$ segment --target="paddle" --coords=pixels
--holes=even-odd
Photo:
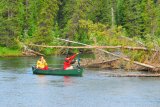
[[[70,49],[68,48],[66,51],[67,54],[66,57],[69,57],[69,53]],[[70,43],[67,43],[67,46],[70,46]],[[68,39],[69,41],[69,38]]]
[[[78,63],[77,67],[80,68],[80,51],[77,56],[77,59]]]

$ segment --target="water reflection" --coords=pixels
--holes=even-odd
[[[39,57],[7,57],[5,58],[1,58],[0,63],[0,69],[4,71],[14,72],[19,73],[17,72],[21,73],[28,72],[25,70],[32,66],[36,65],[36,63]],[[62,68],[63,61],[63,57],[61,58],[62,57],[57,57],[51,56],[53,57],[47,56],[49,57],[45,57],[46,60],[50,68]]]
[[[36,77],[38,78],[36,80],[39,85],[43,86],[52,85],[58,87],[64,87],[73,85],[73,82],[71,77],[69,76],[48,76],[51,78],[47,78],[49,77],[45,75],[37,75]]]
[[[2,77],[2,81],[14,81],[18,78],[16,77],[14,77],[8,76],[10,77]]]
[[[71,77],[67,76],[64,76],[64,85],[67,86],[71,85],[72,83]]]
[[[37,75],[37,79],[38,83],[42,85],[43,86],[47,84],[47,80],[45,76],[46,75]]]
[[[9,57],[11,58],[1,58],[0,63],[0,99],[1,97],[0,105],[3,107],[60,107],[58,106],[67,107],[160,107],[160,90],[159,92],[160,86],[160,78],[144,78],[146,77],[140,78],[138,77],[134,78],[122,77],[124,78],[114,77],[106,77],[105,74],[100,74],[99,71],[101,70],[96,70],[94,71],[89,69],[85,70],[83,77],[56,76],[48,75],[33,75],[32,73],[31,66],[35,64],[35,63],[39,57],[23,57],[19,58],[13,57],[15,58]],[[61,67],[63,62],[63,58],[59,57],[45,57],[50,67]],[[109,70],[108,72],[113,72]]]

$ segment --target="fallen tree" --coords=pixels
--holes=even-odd
[[[47,48],[60,48],[75,49],[124,49],[135,50],[150,51],[149,49],[148,49],[144,47],[138,47],[124,46],[54,46],[40,45],[32,44],[28,44],[29,46],[33,46]],[[152,49],[151,51],[157,51],[155,52],[159,51],[157,50]]]
[[[27,56],[35,56],[36,55],[43,56],[45,55],[39,52],[37,52],[31,49],[22,43],[21,43],[23,47],[23,52],[21,53]]]
[[[109,77],[160,77],[160,74],[154,73],[156,74],[126,74],[112,73],[102,72],[100,73]]]
[[[124,57],[123,56],[112,53],[106,50],[100,49],[98,48],[113,48],[111,49],[116,48],[124,48],[131,49],[135,50],[133,49],[141,50],[145,50],[145,51],[149,49],[142,47],[129,47],[115,46],[110,46],[112,47],[106,46],[93,46],[86,44],[77,42],[64,39],[57,38],[58,40],[62,40],[62,41],[74,43],[78,44],[83,45],[83,47],[79,46],[80,47],[75,47],[71,46],[73,47],[69,46],[49,46],[43,45],[29,44],[31,46],[45,47],[50,48],[94,48],[98,50],[99,51],[109,54],[113,56],[124,60],[128,62],[133,62],[131,63],[139,65],[145,67],[146,67],[150,70],[154,70],[158,68],[152,65],[147,64],[136,61],[132,61],[131,59]],[[154,49],[153,51],[155,51]]]
[[[131,62],[138,65],[149,68],[151,70],[157,69],[155,68],[157,67],[147,64],[136,61],[133,61],[128,58],[118,55],[115,54],[105,50],[101,49],[96,49],[100,51],[111,55],[122,59],[128,62]],[[60,40],[68,42],[80,44],[86,46],[92,46],[87,44],[77,42],[64,39],[56,38],[59,40]]]

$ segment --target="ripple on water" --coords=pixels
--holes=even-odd
[[[100,74],[100,72],[122,72],[124,71],[99,70],[85,69],[83,77],[71,77],[55,76],[51,76],[33,75],[31,70],[31,66],[37,61],[38,57],[23,57],[21,58],[2,58],[0,61],[0,99],[1,97],[0,105],[3,107],[60,107],[58,106],[65,107],[160,107],[160,78],[140,78],[138,77],[134,78],[122,77],[124,78],[116,77],[108,77],[104,74]],[[49,64],[57,64],[59,59],[64,59],[57,57],[48,57],[46,59]]]

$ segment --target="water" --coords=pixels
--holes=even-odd
[[[1,58],[0,61],[0,107],[160,107],[160,78],[136,77],[107,77],[103,74],[100,74],[101,70],[93,70],[89,69],[85,70],[83,77],[77,77],[55,76],[47,76],[33,75],[31,70],[31,66],[34,65],[38,57],[10,57],[8,58]],[[47,61],[50,67],[62,67],[62,63],[64,58],[56,57],[47,57]]]

